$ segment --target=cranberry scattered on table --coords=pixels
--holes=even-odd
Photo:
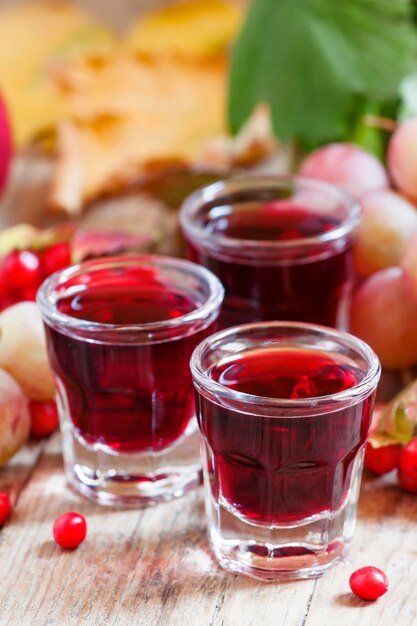
[[[75,512],[69,512],[61,515],[55,520],[53,531],[54,540],[59,546],[65,549],[75,549],[84,541],[87,531],[87,526],[85,518],[81,515]]]
[[[0,492],[0,527],[3,526],[9,517],[12,510],[12,507],[10,497],[6,492]]]
[[[351,590],[355,595],[364,600],[373,601],[377,599],[387,592],[389,585],[386,575],[378,568],[371,566],[366,566],[354,571],[350,577],[349,582]]]

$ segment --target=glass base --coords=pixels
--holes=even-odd
[[[212,495],[208,480],[205,480],[206,502],[211,547],[221,566],[227,570],[244,574],[256,579],[269,581],[314,578],[318,577],[345,557],[348,552],[354,531],[362,465],[362,453],[356,459],[350,488],[342,506],[336,511],[326,511],[293,524],[268,526],[255,523],[240,516],[222,497],[216,502]]]
[[[224,532],[221,534],[213,527],[210,534],[210,541],[213,551],[222,567],[227,570],[244,574],[256,579],[267,581],[315,578],[320,576],[328,569],[343,559],[347,554],[350,542],[342,537],[338,537],[329,543],[313,543],[302,541],[302,537],[317,535],[317,530],[321,534],[323,526],[331,526],[322,519],[318,522],[312,523],[308,529],[304,527],[302,533],[297,533],[297,528],[275,528],[269,530],[268,536],[265,540],[243,539],[238,540],[226,539]],[[226,517],[228,512],[223,511],[222,518],[223,532],[227,525]],[[244,534],[241,527],[239,533]],[[333,526],[337,524],[333,519]],[[252,532],[252,536],[259,534]],[[320,529],[315,529],[316,524]]]
[[[119,453],[99,445],[90,445],[75,434],[71,423],[61,424],[63,439],[63,450],[65,470],[67,481],[77,492],[102,505],[129,507],[141,507],[148,506],[180,497],[187,491],[200,483],[201,473],[201,466],[198,455],[198,434],[195,420],[192,420],[183,436],[167,449],[156,453],[148,451],[135,454]]]

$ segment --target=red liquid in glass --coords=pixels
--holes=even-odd
[[[48,328],[48,347],[53,369],[68,398],[69,411],[76,430],[89,444],[101,444],[120,452],[158,451],[168,446],[183,434],[195,412],[189,360],[194,347],[212,328],[180,338],[181,324],[172,331],[172,337],[163,342],[138,345],[92,343],[66,336]],[[184,293],[172,291],[143,269],[136,271],[114,272],[113,276],[106,270],[94,272],[85,289],[76,294],[63,297],[58,301],[58,309],[65,314],[84,320],[112,324],[139,324],[162,321],[177,318],[194,310],[200,303]]]
[[[327,510],[335,511],[342,505],[348,488],[355,458],[359,450],[365,443],[370,422],[372,398],[348,408],[313,417],[299,417],[293,416],[274,418],[249,415],[222,407],[200,396],[197,414],[203,434],[208,443],[210,481],[215,499],[223,498],[227,505],[244,518],[267,525],[296,522]],[[285,399],[311,398],[332,394],[354,386],[364,375],[352,362],[330,354],[311,350],[271,348],[251,351],[215,367],[211,374],[213,379],[230,388],[248,394]]]
[[[350,253],[351,243],[324,242],[315,250],[314,258],[307,258],[307,249],[301,245],[295,255],[294,250],[288,249],[284,261],[276,262],[272,259],[254,257],[249,261],[237,261],[226,251],[221,255],[201,250],[188,241],[188,255],[191,260],[207,267],[217,275],[225,288],[225,298],[221,315],[221,326],[227,327],[243,323],[272,320],[288,320],[309,322],[332,326],[336,326],[339,309],[352,276]],[[291,202],[279,200],[265,204],[235,205],[232,213],[227,207],[214,207],[204,217],[203,227],[206,231],[232,239],[272,242],[289,242],[309,237],[316,237],[339,227],[340,219],[331,214],[323,214],[306,209]]]

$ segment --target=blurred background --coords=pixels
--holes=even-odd
[[[194,187],[230,171],[233,165],[226,115],[227,67],[230,46],[240,27],[244,15],[243,2],[212,0],[177,2],[154,0],[92,1],[0,1],[0,7],[0,86],[5,106],[4,117],[11,133],[13,160],[3,198],[0,222],[4,227],[25,222],[44,227],[69,221],[87,228],[125,231],[146,236],[146,249],[169,252],[178,252],[176,210],[184,195]],[[247,159],[250,164],[271,151],[272,137],[268,131],[267,144]]]

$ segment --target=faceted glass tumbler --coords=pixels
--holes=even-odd
[[[285,322],[266,322],[236,327],[214,334],[203,341],[192,354],[191,367],[197,395],[197,419],[202,436],[205,494],[208,529],[211,545],[221,565],[228,569],[266,580],[315,577],[343,558],[349,547],[353,535],[365,444],[367,439],[376,387],[380,376],[380,366],[377,357],[364,342],[346,333],[315,325]],[[338,392],[314,397],[276,397],[253,395],[228,386],[214,373],[230,362],[234,362],[232,379],[238,380],[248,354],[262,356],[264,350],[308,351],[316,358],[340,360],[349,364],[345,372],[355,372],[355,382]],[[300,376],[300,386],[309,385],[306,377]],[[327,369],[326,376],[331,380],[332,372]]]
[[[217,278],[205,269],[187,261],[150,255],[146,256],[108,258],[83,263],[56,273],[46,280],[39,290],[38,299],[46,329],[49,356],[55,379],[62,435],[65,470],[68,481],[78,491],[101,504],[134,506],[150,504],[179,496],[199,481],[200,467],[194,397],[189,361],[194,347],[214,330],[223,296],[223,289]],[[142,324],[137,321],[135,305],[141,307]],[[106,322],[117,317],[127,300],[120,322]],[[167,318],[159,319],[162,304]],[[185,313],[181,307],[185,301],[188,307]],[[142,304],[146,289],[146,304]]]
[[[225,289],[225,296],[220,318],[220,327],[270,320],[286,320],[310,322],[344,329],[353,281],[352,249],[353,237],[360,220],[361,209],[357,201],[340,189],[327,183],[295,176],[238,177],[212,184],[196,191],[185,200],[180,213],[181,226],[186,240],[188,258],[206,267],[219,277]]]

